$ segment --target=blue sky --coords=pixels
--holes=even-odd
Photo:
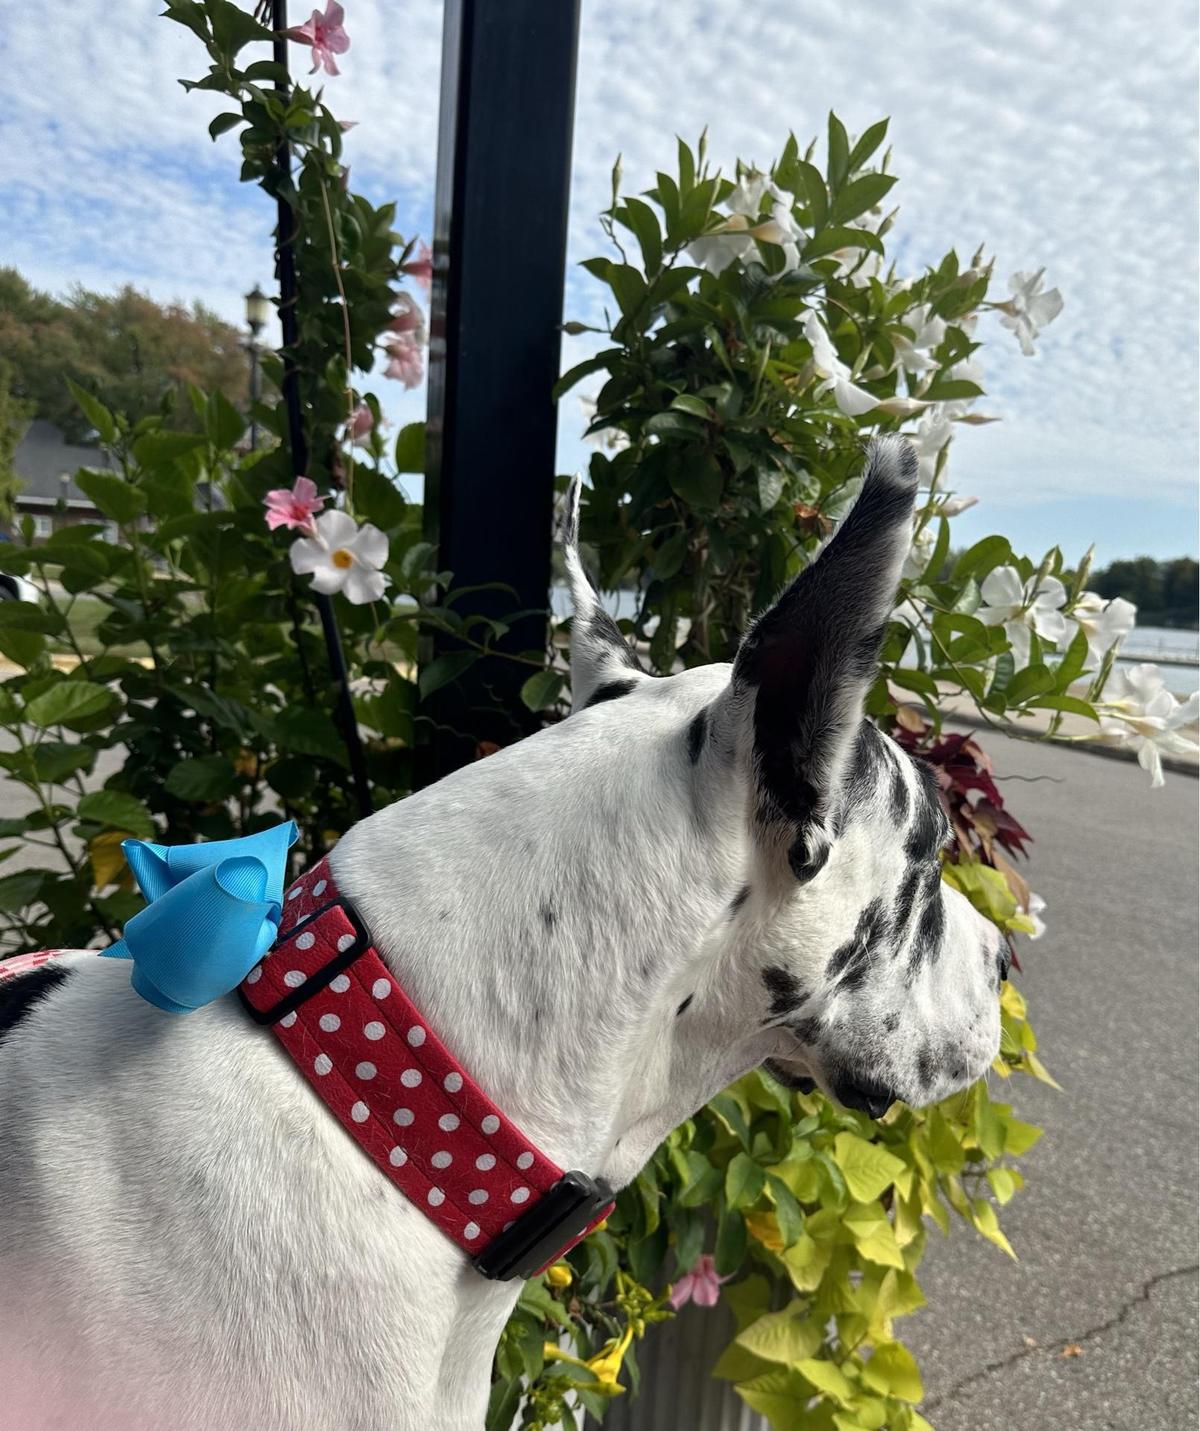
[[[956,521],[961,542],[998,529],[1035,554],[1057,539],[1072,556],[1095,540],[1099,560],[1142,552],[1163,556],[1197,552],[1196,21],[1192,4],[1163,0],[1149,13],[1116,1],[999,0],[988,7],[924,0],[902,7],[876,0],[758,0],[584,0],[570,238],[571,264],[603,248],[595,215],[607,202],[609,171],[619,149],[629,185],[640,187],[672,159],[674,133],[693,137],[707,124],[714,158],[770,160],[791,128],[803,139],[819,131],[831,106],[854,132],[889,114],[900,212],[895,236],[901,265],[915,273],[953,245],[966,258],[981,241],[996,258],[997,277],[1043,265],[1067,306],[1029,360],[992,320],[981,329],[989,409],[1004,421],[961,432],[952,455],[953,486],[981,503]],[[7,82],[0,96],[0,258],[51,291],[134,283],[161,299],[201,299],[236,322],[246,288],[270,282],[269,215],[259,193],[236,183],[236,142],[210,143],[204,126],[218,107],[208,95],[186,95],[174,80],[203,68],[197,42],[142,0],[77,0],[55,25],[53,70],[46,70],[47,22],[38,7],[0,0],[0,50]],[[397,198],[403,231],[428,233],[435,153],[441,5],[431,0],[345,0],[352,45],[326,95],[339,116],[360,121],[346,143],[355,183],[375,199]],[[560,416],[560,467],[583,465],[578,404],[568,398]],[[573,265],[565,297],[565,316],[595,316],[593,281]],[[395,421],[421,416],[425,395],[379,384]],[[579,340],[567,340],[563,365],[580,357]]]

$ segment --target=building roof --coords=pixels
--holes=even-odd
[[[33,422],[16,448],[12,465],[22,487],[17,499],[18,505],[22,498],[53,502],[63,496],[62,476],[69,476],[65,495],[68,502],[91,505],[90,501],[73,480],[75,471],[82,467],[108,469],[112,464],[103,448],[68,444],[59,429],[49,422],[40,419]]]

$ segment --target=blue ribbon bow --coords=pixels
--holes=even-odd
[[[156,1007],[174,1013],[188,1013],[235,989],[276,940],[280,921],[287,852],[299,836],[294,821],[243,838],[171,847],[129,838],[121,846],[148,905],[124,926],[123,937],[102,954],[132,960],[131,984],[137,993]]]

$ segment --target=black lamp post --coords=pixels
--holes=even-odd
[[[270,301],[257,285],[245,297],[245,316],[250,335],[247,345],[250,362],[250,449],[256,451],[258,432],[254,409],[260,397],[260,372],[258,338],[269,320],[271,309]]]

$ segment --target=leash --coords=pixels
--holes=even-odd
[[[235,988],[249,1017],[273,1033],[335,1119],[385,1177],[465,1252],[480,1275],[497,1280],[535,1276],[577,1244],[613,1210],[613,1192],[599,1179],[559,1168],[494,1104],[423,1018],[380,957],[358,912],[338,891],[325,859],[310,868],[284,893],[282,870],[296,827],[289,823],[244,839],[179,848],[126,840],[125,854],[150,904],[127,924],[120,942],[98,956],[132,958],[131,984],[140,995],[164,1011],[183,1014]],[[48,962],[61,951],[43,951],[0,962],[0,982]]]

